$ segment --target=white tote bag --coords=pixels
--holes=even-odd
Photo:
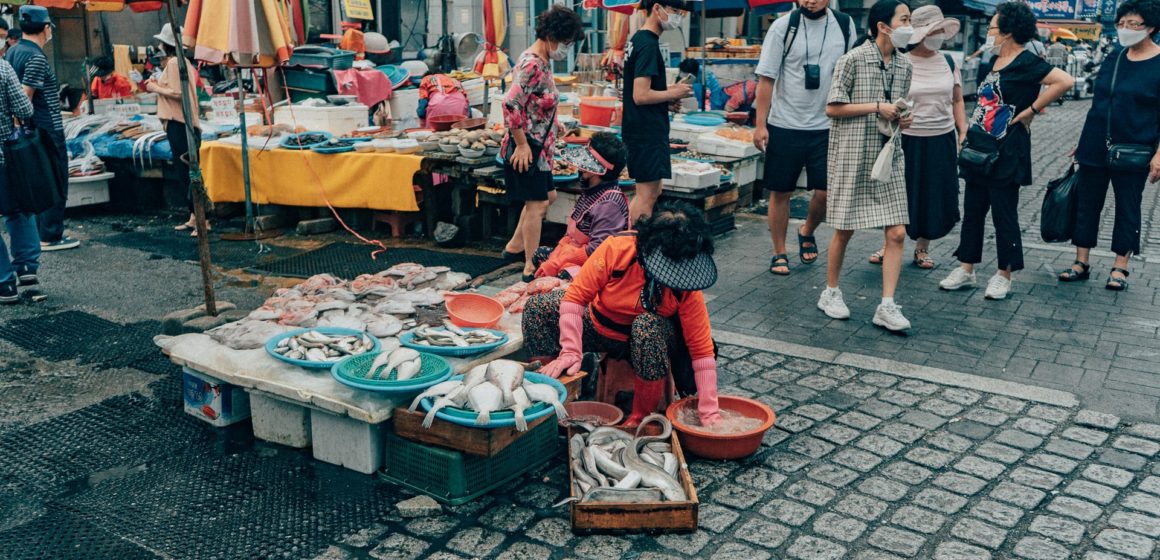
[[[893,172],[893,164],[898,141],[898,130],[897,127],[889,139],[884,145],[877,158],[872,168],[871,178],[879,182],[885,183],[889,181]]]

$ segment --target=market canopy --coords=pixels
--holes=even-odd
[[[121,11],[127,7],[132,11],[140,13],[158,11],[162,8],[163,2],[159,0],[30,0],[0,0],[0,4],[21,5],[30,4],[47,8],[66,9],[72,9],[81,3],[88,11],[101,12],[99,11],[112,12]]]
[[[290,28],[292,2],[285,0],[190,0],[182,33],[183,41],[188,47],[193,47],[195,59],[215,64],[222,63],[246,67],[269,67],[288,63],[296,40]]]

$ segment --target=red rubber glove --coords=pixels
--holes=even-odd
[[[572,375],[579,371],[582,355],[583,313],[584,307],[578,304],[569,302],[562,302],[560,306],[560,318],[559,323],[561,351],[557,359],[546,365],[539,373],[556,378],[565,373]]]
[[[693,361],[694,378],[697,389],[698,405],[698,414],[703,426],[713,426],[723,421],[719,411],[717,383],[716,361],[714,357],[705,357]]]

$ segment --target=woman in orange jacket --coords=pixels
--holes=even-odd
[[[713,245],[709,226],[701,212],[688,204],[665,201],[657,206],[652,215],[637,221],[637,232],[628,232],[608,238],[590,256],[567,291],[533,296],[528,302],[523,317],[523,333],[531,356],[559,355],[540,372],[553,377],[578,371],[583,351],[610,352],[629,355],[635,372],[633,409],[624,426],[637,426],[646,415],[656,411],[664,395],[665,381],[670,369],[670,351],[686,346],[694,374],[700,421],[707,426],[720,422],[717,394],[716,363],[708,312],[702,292],[715,283],[718,274],[712,257]]]

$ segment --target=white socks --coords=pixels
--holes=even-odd
[[[884,305],[889,304],[894,304],[894,298],[892,297],[883,297],[881,303],[882,304]]]

